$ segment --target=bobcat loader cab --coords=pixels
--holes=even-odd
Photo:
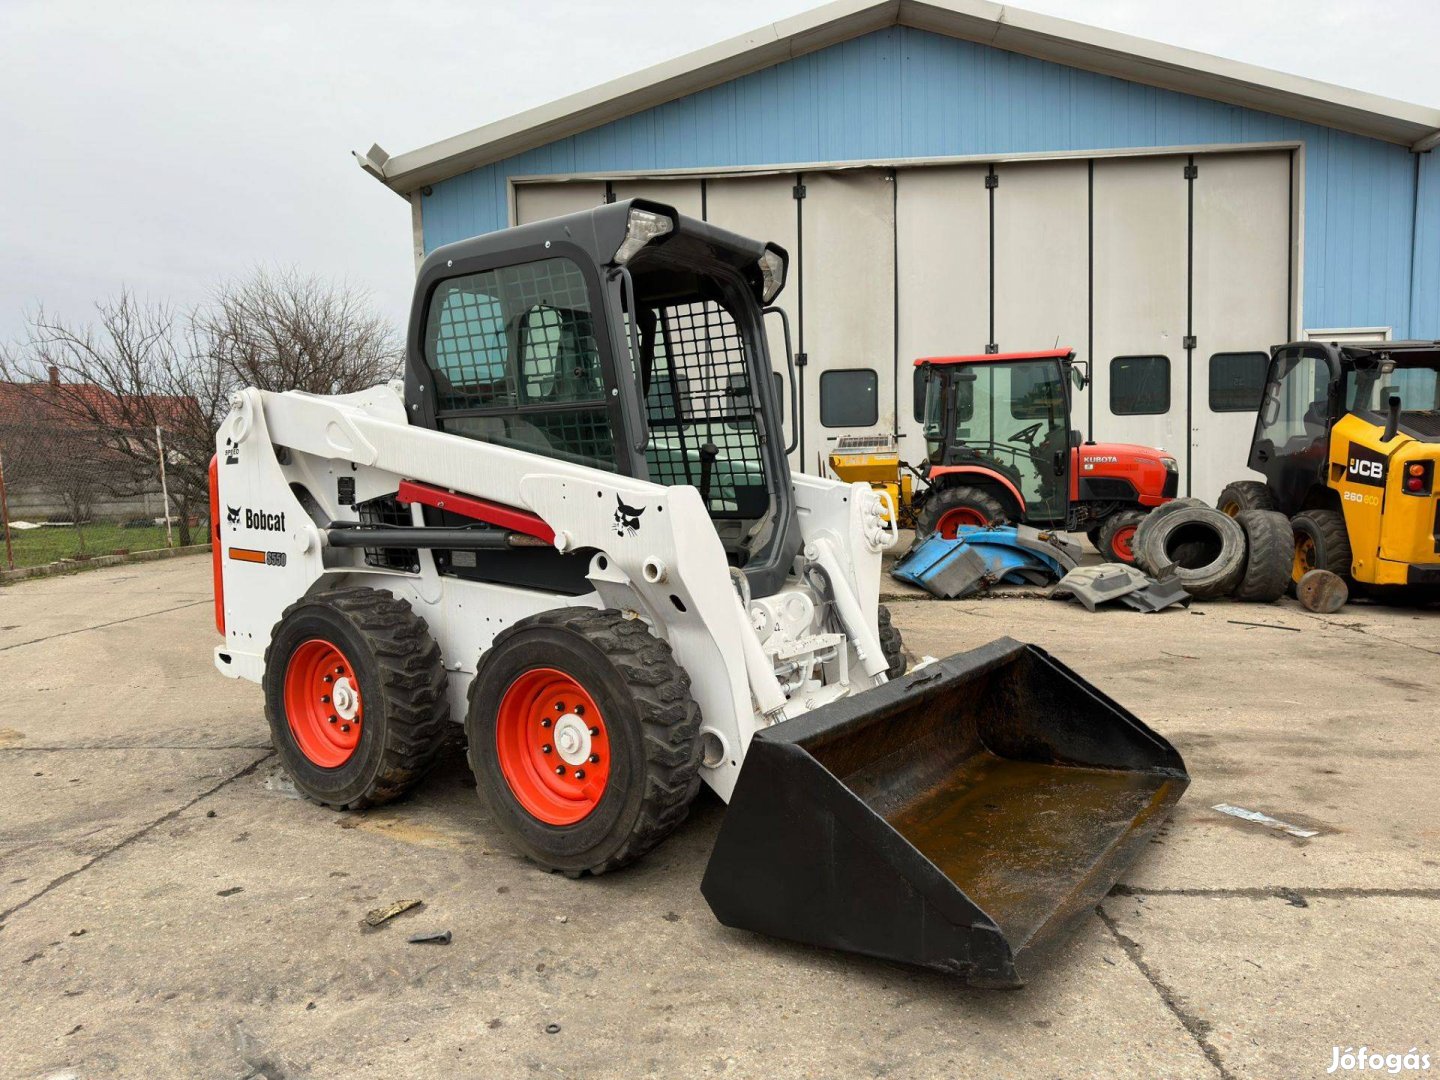
[[[460,242],[433,252],[418,274],[404,381],[341,397],[243,390],[218,433],[211,488],[219,671],[262,684],[274,746],[302,794],[351,810],[397,798],[426,772],[452,719],[463,723],[478,789],[494,820],[535,863],[577,877],[618,868],[645,854],[680,823],[702,780],[730,804],[702,889],[726,924],[917,963],[990,985],[1018,985],[1044,950],[1101,897],[1189,782],[1178,754],[1144,724],[1037,648],[1005,640],[906,672],[902,644],[878,598],[881,553],[894,539],[880,500],[867,485],[791,474],[762,318],[785,282],[786,252],[637,199]]]
[[[1296,581],[1309,569],[1326,568],[1361,586],[1390,587],[1440,595],[1440,502],[1436,489],[1437,464],[1440,460],[1440,342],[1399,342],[1365,347],[1316,342],[1297,342],[1274,347],[1248,464],[1267,479],[1230,484],[1216,505],[1232,514],[1251,507],[1277,510],[1291,517],[1296,543],[1293,574]]]

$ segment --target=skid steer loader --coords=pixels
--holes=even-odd
[[[637,860],[677,826],[702,780],[730,804],[702,890],[724,923],[936,968],[988,986],[1020,985],[1047,946],[1106,890],[1189,783],[1179,754],[1131,714],[1037,648],[1005,640],[906,672],[901,637],[877,602],[881,553],[893,540],[893,510],[866,485],[791,474],[762,318],[785,281],[787,253],[639,199],[451,244],[426,259],[417,282],[403,381],[340,397],[241,391],[219,431],[211,477],[218,670],[262,684],[275,749],[302,794],[336,808],[360,808],[398,797],[427,771],[452,718],[463,722],[477,787],[494,820],[535,863],[577,878]]]
[[[1440,341],[1409,341],[1355,347],[1322,342],[1296,342],[1274,346],[1247,464],[1266,478],[1233,482],[1222,491],[1216,507],[1233,516],[1247,509],[1276,510],[1290,517],[1295,541],[1292,575],[1295,584],[1311,569],[1328,569],[1345,579],[1352,588],[1380,599],[1432,601],[1440,598],[1440,492],[1435,483],[1440,460]]]

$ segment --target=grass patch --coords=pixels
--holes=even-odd
[[[78,530],[71,526],[51,526],[27,530],[10,530],[15,568],[35,566],[82,556],[91,557],[164,548],[167,544],[164,525],[132,528],[125,528],[117,524],[95,523]],[[3,550],[0,550],[0,569],[5,568]],[[175,542],[179,545],[179,535],[176,529]],[[83,553],[80,545],[82,534],[84,541]]]

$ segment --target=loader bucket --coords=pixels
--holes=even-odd
[[[1036,646],[1001,639],[759,732],[752,741],[702,883],[703,894],[722,924],[951,973],[981,987],[1015,987],[1025,984],[1045,953],[1106,894],[1188,786],[1189,777],[1176,749],[1129,712]]]

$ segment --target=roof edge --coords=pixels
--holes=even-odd
[[[377,146],[355,156],[361,167],[402,196],[430,184],[798,57],[875,31],[899,25],[987,45],[1050,62],[1291,118],[1425,151],[1440,143],[1440,110],[983,0],[834,0],[828,4],[455,136],[391,157]]]

